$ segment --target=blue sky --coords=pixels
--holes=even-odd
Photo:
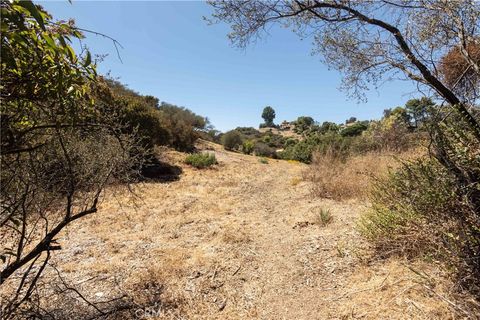
[[[209,26],[201,17],[210,15],[211,9],[207,4],[199,1],[184,2],[122,1],[113,2],[75,1],[71,5],[68,1],[46,2],[37,1],[57,19],[75,18],[77,26],[106,34],[118,40],[123,46],[120,52],[123,63],[118,59],[112,41],[88,33],[85,42],[93,53],[109,55],[98,67],[100,73],[111,71],[111,75],[140,93],[156,96],[163,101],[186,107],[199,114],[208,117],[216,128],[223,131],[240,126],[259,126],[263,107],[270,104],[276,111],[276,122],[295,119],[303,115],[311,116],[319,122],[327,121],[342,122],[351,116],[363,119],[379,118],[385,108],[402,105],[415,94],[413,84],[399,81],[386,84],[378,91],[372,90],[367,94],[368,103],[361,103],[347,98],[346,93],[338,90],[342,76],[336,70],[330,70],[320,62],[320,57],[311,55],[311,39],[300,40],[292,31],[276,27],[272,28],[268,37],[244,50],[233,48],[226,36],[230,27],[224,24]]]

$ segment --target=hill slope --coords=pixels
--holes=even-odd
[[[142,200],[122,205],[109,194],[98,215],[89,218],[75,230],[70,230],[61,241],[64,248],[56,257],[57,265],[73,283],[77,283],[96,300],[103,296],[129,294],[144,308],[140,312],[153,308],[160,319],[239,319],[248,318],[271,319],[401,319],[410,318],[429,319],[453,317],[455,310],[446,300],[441,280],[433,287],[431,281],[439,276],[438,270],[419,264],[412,265],[398,260],[371,261],[366,247],[354,229],[355,221],[365,206],[356,202],[344,203],[310,197],[310,184],[301,179],[306,165],[270,159],[268,164],[260,163],[257,158],[224,151],[219,146],[207,143],[206,147],[216,153],[219,163],[214,169],[198,170],[181,165],[182,154],[170,153],[168,158],[184,168],[181,180],[168,183],[146,183],[135,187]],[[319,224],[318,214],[322,208],[329,209],[333,216],[332,222],[324,227]]]

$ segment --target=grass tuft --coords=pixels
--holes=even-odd
[[[325,226],[329,224],[333,221],[333,216],[330,211],[329,209],[321,208],[319,212],[315,214],[314,219],[314,223],[320,226]]]
[[[265,157],[260,157],[259,160],[260,163],[264,164],[268,164],[269,162],[267,158]]]

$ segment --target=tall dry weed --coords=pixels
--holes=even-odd
[[[421,149],[413,149],[406,152],[399,153],[387,152],[374,152],[346,157],[339,156],[333,152],[327,152],[324,154],[314,153],[312,163],[304,175],[305,180],[313,182],[312,193],[315,197],[330,198],[336,200],[358,199],[363,200],[367,199],[371,188],[371,183],[374,177],[381,177],[388,173],[389,169],[397,168],[399,164],[398,159],[413,159],[418,157],[425,152]]]

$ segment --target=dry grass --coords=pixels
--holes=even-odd
[[[54,256],[54,260],[70,283],[81,283],[80,290],[97,300],[106,300],[112,295],[126,294],[131,300],[131,309],[110,318],[115,319],[135,318],[134,312],[161,310],[150,319],[319,319],[455,319],[465,317],[462,313],[439,296],[459,304],[450,292],[451,284],[435,265],[417,264],[395,260],[375,261],[370,258],[369,249],[355,230],[355,222],[366,207],[357,202],[340,202],[329,199],[312,198],[310,191],[313,184],[308,181],[296,182],[308,166],[271,159],[267,167],[253,157],[227,152],[213,146],[219,164],[215,170],[196,170],[182,164],[183,156],[176,153],[165,155],[183,165],[183,174],[179,181],[168,183],[143,183],[134,188],[142,200],[134,202],[124,194],[120,202],[108,194],[98,215],[92,216],[68,230],[59,240],[64,249]],[[326,207],[334,218],[322,226],[315,224],[315,215]],[[434,284],[423,282],[408,266],[429,275]],[[429,285],[438,295],[423,285]]]
[[[370,153],[363,155],[358,155],[349,157],[345,160],[338,158],[331,154],[324,155],[314,154],[312,163],[309,169],[304,173],[304,178],[313,183],[312,190],[313,196],[338,200],[356,199],[367,200],[370,189],[370,185],[373,177],[379,177],[387,173],[389,169],[399,166],[398,159],[412,159],[424,153],[422,149],[415,149],[401,154],[387,153]]]

